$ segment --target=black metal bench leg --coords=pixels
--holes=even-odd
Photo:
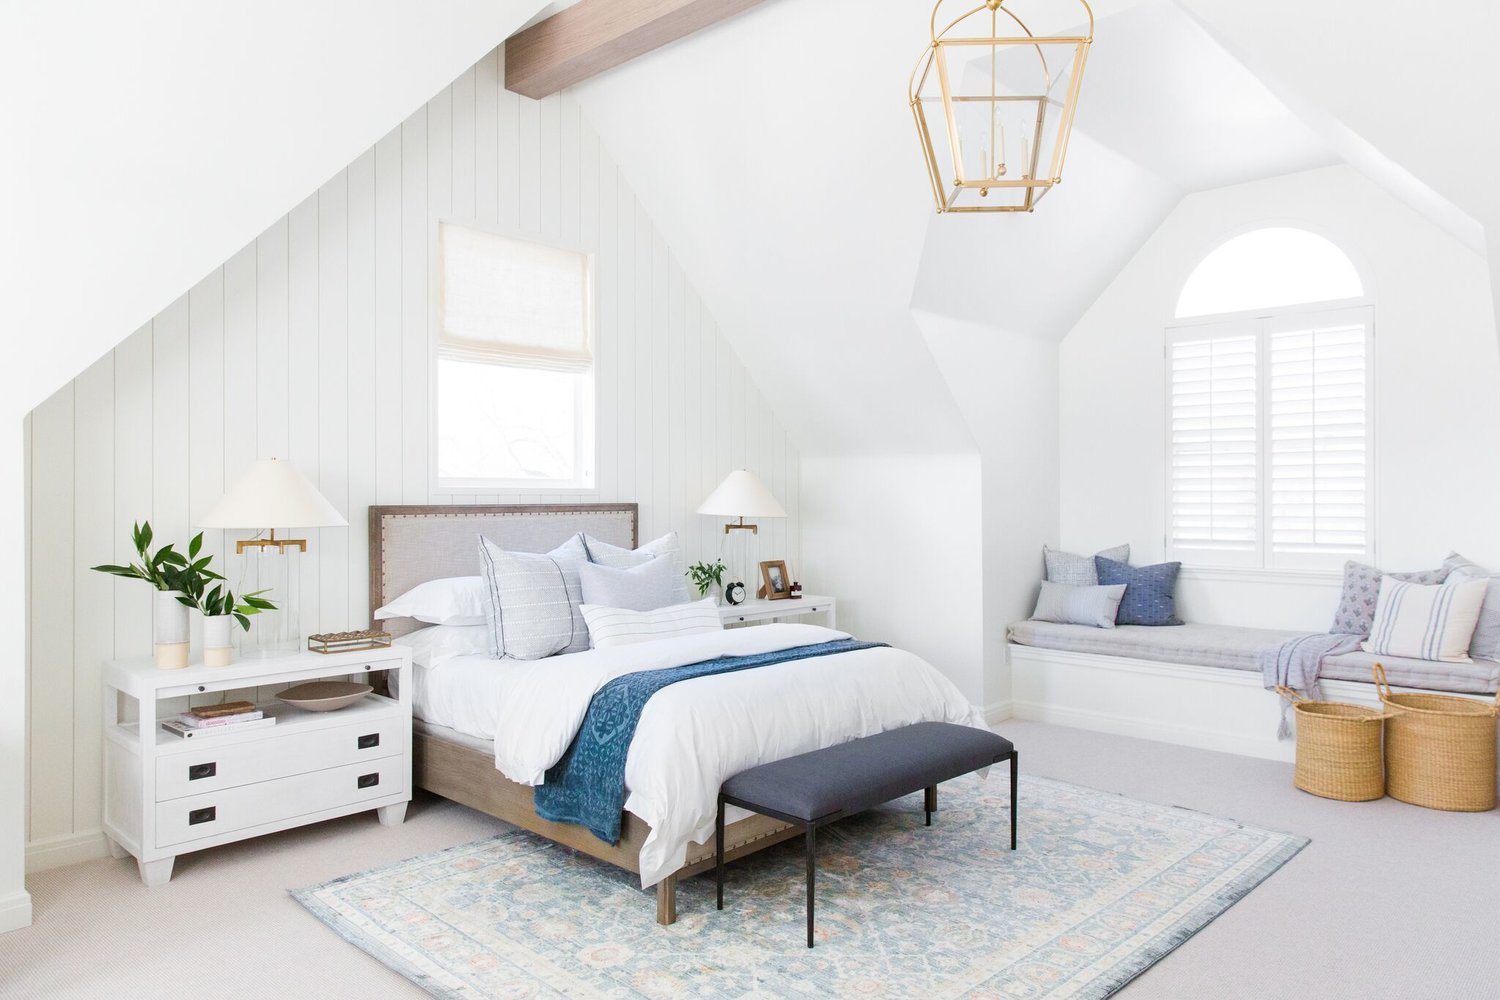
[[[1011,850],[1017,850],[1018,783],[1018,752],[1013,752],[1010,758],[1010,800]]]
[[[816,848],[816,827],[809,823],[806,827],[806,899],[807,945],[809,949],[814,948],[814,908],[815,886]]]
[[[723,910],[724,868],[724,849],[725,805],[722,796],[718,799],[716,825],[716,906],[718,910]]]
[[[937,786],[933,785],[925,789],[924,796],[924,807],[926,814],[925,826],[931,826],[932,815],[937,809]]]

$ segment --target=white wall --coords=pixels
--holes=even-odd
[[[1360,268],[1375,304],[1375,544],[1379,564],[1395,570],[1432,567],[1453,547],[1478,560],[1500,566],[1500,535],[1492,511],[1500,486],[1500,458],[1491,445],[1500,438],[1500,409],[1493,404],[1500,375],[1488,266],[1483,258],[1351,169],[1339,166],[1201,193],[1184,200],[1084,316],[1061,345],[1061,542],[1083,552],[1128,540],[1136,563],[1160,559],[1164,549],[1164,411],[1163,337],[1183,281],[1207,252],[1232,235],[1262,225],[1304,226],[1338,243]],[[1185,572],[1180,592],[1186,617],[1257,626],[1326,629],[1337,600],[1337,575],[1277,574],[1271,581],[1253,572]]]
[[[302,582],[304,631],[339,629],[368,623],[366,506],[375,503],[562,501],[559,493],[433,497],[428,483],[429,239],[432,218],[470,219],[588,246],[596,251],[600,499],[639,501],[643,540],[676,528],[691,560],[718,551],[722,522],[692,512],[730,468],[756,469],[791,516],[764,522],[746,557],[799,559],[799,455],[605,150],[568,96],[533,102],[503,91],[498,53],[491,53],[259,237],[33,412],[31,419],[31,600],[29,840],[35,865],[68,861],[99,849],[100,668],[111,657],[147,654],[151,644],[148,589],[87,571],[89,565],[126,559],[131,521],[150,518],[160,537],[186,540],[196,522],[255,457],[290,457],[349,519],[350,528],[314,532]],[[207,533],[208,551],[225,552],[223,532]]]
[[[1058,347],[1050,338],[1026,336],[919,311],[916,320],[977,442],[981,469],[982,567],[982,614],[969,627],[981,627],[985,666],[984,699],[978,703],[992,709],[1009,707],[1011,685],[1006,650],[1006,628],[1010,623],[1027,618],[1033,610],[1042,573],[1042,546],[1056,543],[1058,531]],[[963,560],[974,548],[973,544],[948,554],[954,562]]]
[[[984,610],[980,551],[982,534],[980,465],[978,455],[805,457],[802,466],[802,551],[810,572],[805,583],[810,593],[828,593],[838,598],[839,627],[866,639],[885,641],[918,653],[953,681],[975,705],[986,706],[982,629]]]

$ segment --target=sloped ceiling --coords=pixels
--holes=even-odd
[[[926,38],[928,10],[906,0],[774,0],[734,20],[630,63],[577,88],[580,103],[678,251],[768,397],[798,425],[806,453],[972,449],[973,439],[911,316],[913,308],[1039,339],[1059,340],[1184,194],[1348,160],[1456,232],[1478,232],[1460,197],[1473,177],[1457,171],[1444,193],[1422,183],[1422,162],[1396,163],[1337,117],[1360,102],[1340,77],[1342,54],[1325,54],[1318,73],[1284,84],[1279,72],[1301,59],[1309,21],[1289,0],[1274,14],[1218,0],[1105,0],[1095,5],[1098,26],[1065,182],[1032,216],[934,216],[906,104],[905,75]],[[1377,74],[1394,53],[1387,40],[1357,60]],[[1421,117],[1423,101],[1407,98],[1399,105],[1404,116]],[[1311,28],[1339,39],[1334,26],[1314,17]],[[1397,106],[1361,107],[1371,121]],[[1398,121],[1380,132],[1404,136]],[[1450,61],[1433,54],[1434,71]]]
[[[26,411],[227,258],[532,16],[542,0],[350,0],[120,3],[115,0],[12,0],[0,7],[0,206],[0,274],[4,275],[6,333],[44,339],[47,347],[11,370],[17,384],[6,402]]]

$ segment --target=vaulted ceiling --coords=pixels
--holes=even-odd
[[[1480,218],[1494,217],[1482,174],[1500,130],[1492,121],[1471,121],[1449,81],[1499,97],[1495,71],[1465,43],[1419,46],[1405,42],[1407,28],[1342,0],[1247,5],[1219,0],[1101,0],[1093,5],[1099,19],[1065,183],[1031,215],[934,216],[906,102],[905,77],[926,39],[928,8],[905,0],[773,0],[747,14],[577,87],[582,105],[687,266],[769,399],[801,429],[804,451],[948,451],[974,446],[952,392],[928,353],[913,309],[1027,336],[1058,340],[1182,197],[1190,192],[1346,161],[1480,251]],[[1452,3],[1452,23],[1483,30],[1496,14]],[[1476,153],[1461,169],[1447,161],[1466,146]]]

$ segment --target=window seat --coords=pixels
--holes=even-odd
[[[1008,629],[1009,642],[1020,646],[1258,673],[1257,654],[1260,649],[1303,633],[1277,630],[1202,624],[1162,627],[1124,625],[1111,629],[1023,620]],[[1450,663],[1370,654],[1359,651],[1326,658],[1321,675],[1326,680],[1372,683],[1371,665],[1382,662],[1392,686],[1467,694],[1493,694],[1500,689],[1500,662],[1476,659],[1471,663]]]

